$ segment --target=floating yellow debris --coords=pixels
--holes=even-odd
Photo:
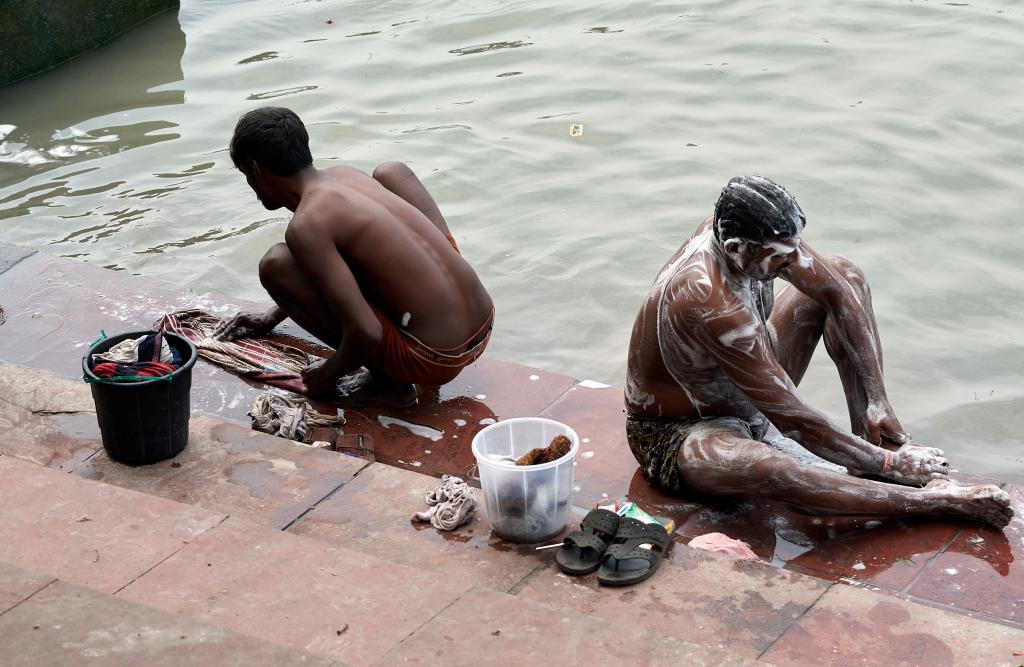
[[[569,124],[569,136],[574,137],[579,137],[583,135],[583,124]]]

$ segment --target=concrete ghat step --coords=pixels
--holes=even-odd
[[[657,629],[635,621],[612,624],[581,613],[552,607],[509,595],[482,589],[473,589],[465,594],[383,657],[377,665],[410,664],[460,666],[473,666],[481,664],[566,665],[635,665],[737,666],[754,663],[732,652],[683,641],[664,635]]]
[[[229,667],[262,667],[291,666],[327,667],[338,663],[152,608],[0,563],[0,652],[7,667],[33,667],[96,664],[131,667],[142,665],[161,667],[207,664]]]
[[[372,663],[469,589],[470,581],[453,576],[442,577],[363,554],[156,497],[85,480],[7,456],[0,456],[0,535],[0,562],[26,569],[221,628],[297,650],[358,665]]]

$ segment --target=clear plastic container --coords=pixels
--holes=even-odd
[[[559,534],[569,521],[572,501],[574,459],[579,447],[579,437],[573,429],[557,421],[540,418],[518,418],[498,422],[478,432],[472,442],[472,450],[477,462],[489,520],[494,531],[507,540],[527,543],[547,540]],[[532,466],[515,466],[514,460],[532,449],[547,447],[557,435],[565,435],[572,441],[569,453],[556,461]],[[513,460],[503,462],[501,456]]]

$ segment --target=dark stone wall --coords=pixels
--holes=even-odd
[[[179,5],[179,0],[0,0],[0,86],[45,70],[109,41],[126,30],[158,13]]]

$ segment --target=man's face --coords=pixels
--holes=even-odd
[[[749,277],[755,280],[768,280],[776,278],[791,265],[801,260],[799,235],[785,239],[780,239],[761,245],[756,245],[735,239],[726,242],[725,247],[727,253],[735,264]]]
[[[256,195],[261,204],[268,210],[275,210],[280,208],[284,205],[276,201],[259,167],[254,165],[249,167],[240,167],[239,170],[244,174],[247,183]]]
[[[777,278],[787,267],[800,262],[800,241],[799,236],[789,238],[773,241],[761,246],[753,256],[746,270],[747,274],[757,280],[767,280]]]

